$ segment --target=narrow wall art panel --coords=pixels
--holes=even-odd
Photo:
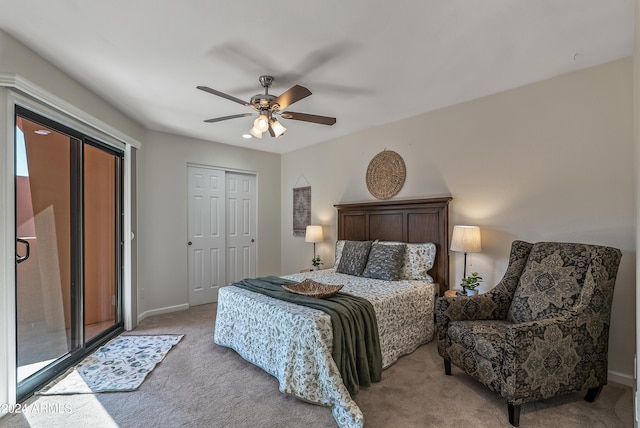
[[[298,237],[305,237],[306,227],[311,224],[311,189],[310,185],[305,187],[298,187],[293,189],[293,236]]]

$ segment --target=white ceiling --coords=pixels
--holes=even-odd
[[[634,0],[401,0],[395,3],[377,0],[263,1],[237,0],[219,1],[205,0],[0,0],[0,27],[141,124],[150,129],[278,153],[284,153],[371,127],[631,55],[633,47]],[[276,79],[269,93],[278,95],[297,83],[310,89],[313,95],[292,105],[288,110],[337,117],[337,122],[333,127],[283,119],[288,131],[282,138],[241,139],[251,126],[253,118],[245,117],[212,124],[203,123],[204,119],[252,111],[247,107],[195,89],[201,84],[248,101],[251,96],[263,92],[257,77],[271,73]]]

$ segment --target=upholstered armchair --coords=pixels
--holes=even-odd
[[[503,279],[490,292],[474,297],[439,297],[436,304],[436,317],[439,353],[444,359],[445,374],[451,375],[451,362],[507,400],[509,421],[514,426],[519,426],[520,404],[587,389],[585,400],[592,402],[597,398],[607,381],[608,338],[613,290],[621,255],[618,249],[608,247],[582,244],[545,242],[533,244],[521,241],[513,241],[508,267]]]

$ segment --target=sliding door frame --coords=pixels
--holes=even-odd
[[[137,326],[137,313],[132,313],[132,308],[137,307],[137,291],[131,286],[137,282],[132,278],[132,227],[135,223],[132,219],[132,184],[136,166],[131,163],[132,153],[141,147],[141,143],[127,135],[16,74],[10,73],[0,73],[0,154],[0,204],[12,208],[15,201],[15,167],[14,163],[15,119],[15,105],[20,105],[46,117],[72,127],[124,151],[123,167],[124,173],[122,198],[123,217],[122,228],[123,241],[122,278],[122,305],[124,326],[127,331]],[[4,403],[12,405],[17,403],[16,390],[17,377],[16,364],[16,324],[15,261],[16,251],[14,238],[15,234],[15,214],[13,209],[2,209],[0,215],[0,342],[5,346],[0,347],[0,404]]]
[[[123,250],[122,227],[122,165],[124,158],[124,150],[112,147],[60,122],[43,116],[17,103],[14,108],[14,130],[17,125],[18,116],[69,137],[70,199],[70,301],[69,348],[66,354],[59,357],[52,363],[21,381],[16,390],[17,401],[21,401],[32,395],[35,390],[82,359],[101,344],[123,331],[124,327],[122,316],[122,266]],[[115,282],[115,304],[114,323],[95,336],[88,339],[86,333],[86,286],[85,197],[85,150],[87,146],[93,147],[119,159],[114,172],[114,186],[115,194],[113,218],[115,219],[114,242],[114,261],[113,271]],[[14,219],[18,208],[14,203]],[[19,306],[16,291],[16,309]],[[16,336],[16,349],[20,338]]]

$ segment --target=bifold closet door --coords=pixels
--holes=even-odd
[[[256,250],[257,246],[256,239],[256,179],[255,175],[226,172],[227,228],[226,234],[227,238],[227,283],[232,283],[245,278],[256,277]]]
[[[235,173],[219,169],[188,165],[188,237],[187,241],[188,263],[189,304],[193,306],[217,301],[219,288],[247,277],[256,277],[256,223],[256,176],[252,174]]]
[[[220,170],[193,166],[189,165],[188,170],[188,268],[189,302],[190,306],[209,303],[217,301],[218,289],[225,284],[225,172]]]

